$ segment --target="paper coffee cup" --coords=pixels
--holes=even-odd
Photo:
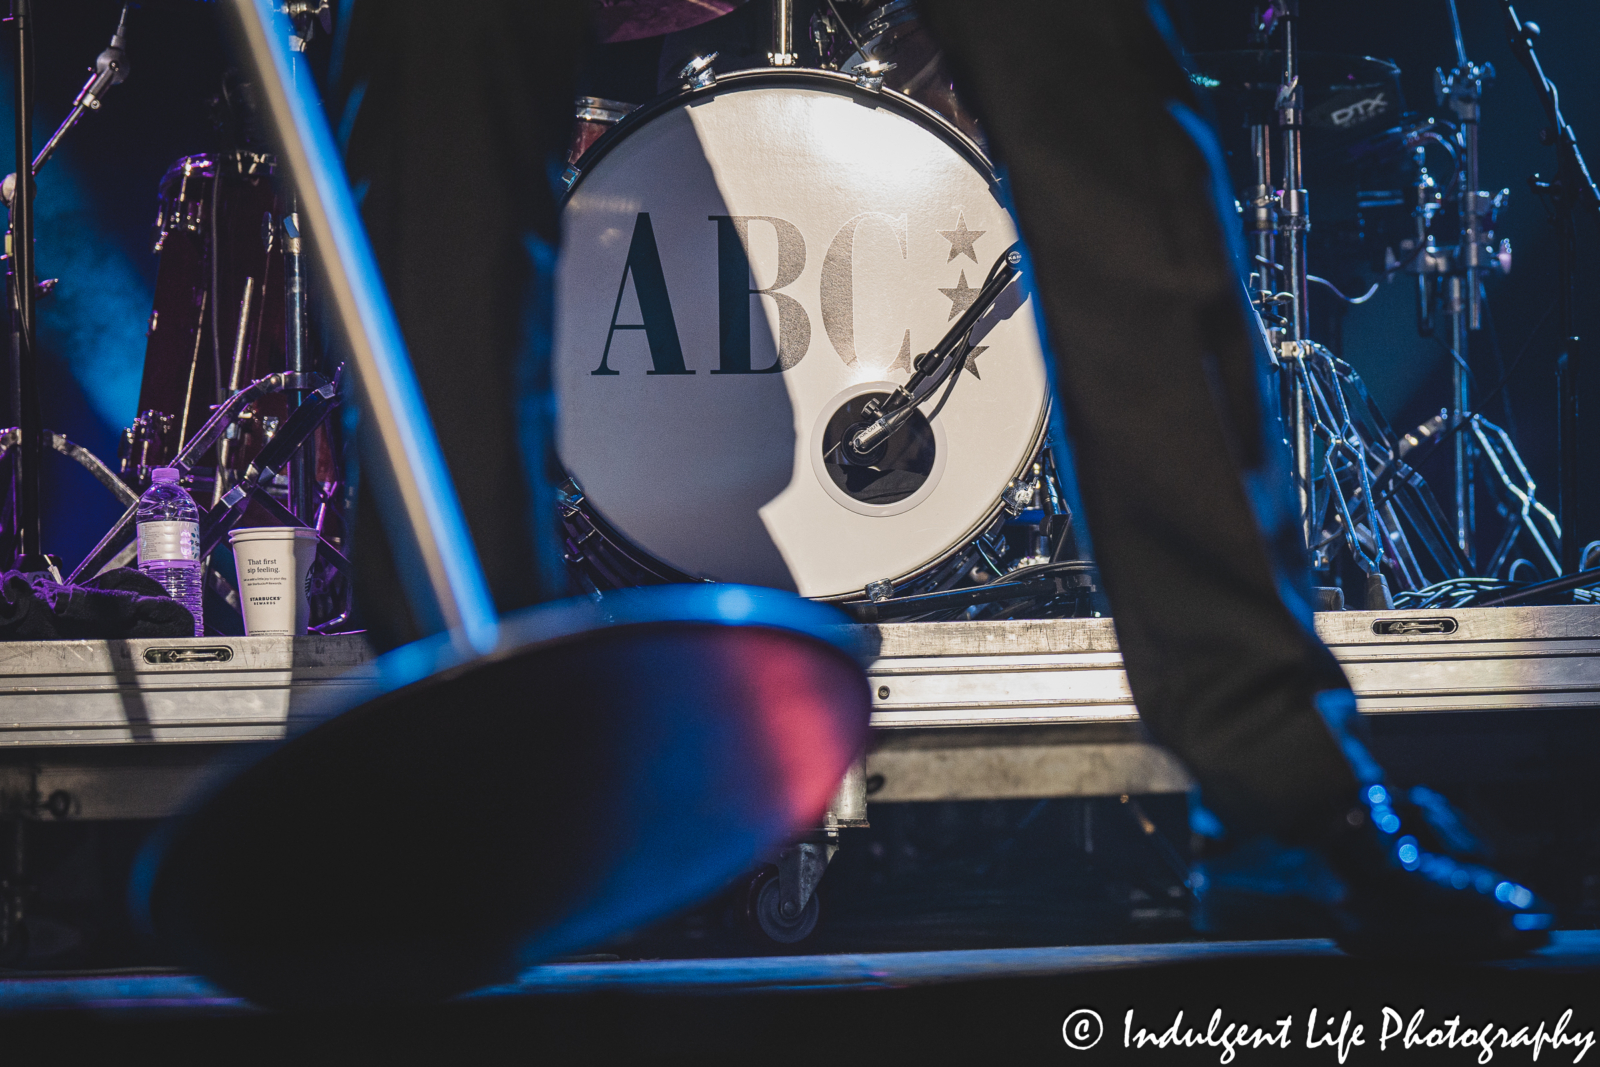
[[[307,584],[319,541],[316,530],[297,527],[237,528],[228,534],[235,560],[244,626],[247,635],[306,635],[309,621]]]

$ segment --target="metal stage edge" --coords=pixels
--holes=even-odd
[[[372,656],[360,635],[105,641],[16,642],[0,644],[0,816],[47,819],[123,819],[163,817],[257,743],[280,739],[302,700],[329,687],[362,683]],[[1176,760],[1144,735],[1133,705],[1109,618],[892,624],[857,627],[872,657],[875,740],[863,768],[849,783],[874,802],[1106,796],[1183,792],[1190,782]],[[1448,717],[1600,710],[1600,605],[1322,613],[1315,621],[1352,680],[1364,716]]]

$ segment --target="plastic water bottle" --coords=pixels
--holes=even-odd
[[[139,571],[160,583],[172,597],[189,609],[195,620],[194,637],[204,636],[202,612],[203,565],[199,557],[200,542],[199,509],[191,496],[179,483],[179,470],[173,467],[160,467],[152,470],[152,484],[140,499],[136,515]]]

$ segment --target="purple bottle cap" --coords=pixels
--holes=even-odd
[[[151,474],[153,484],[179,484],[180,474],[177,467],[154,467]]]

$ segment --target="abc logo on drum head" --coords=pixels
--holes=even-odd
[[[1069,1048],[1079,1051],[1090,1049],[1098,1043],[1103,1035],[1103,1023],[1099,1013],[1090,1008],[1080,1008],[1069,1014],[1064,1021],[1062,1027],[1063,1040]]]
[[[769,585],[820,599],[855,599],[873,583],[905,584],[954,559],[1003,514],[1008,484],[1028,477],[1043,444],[1050,393],[1041,341],[1026,288],[1017,284],[972,329],[972,356],[950,383],[878,451],[857,460],[837,448],[876,394],[886,398],[911,379],[913,357],[931,349],[978,297],[986,269],[1018,236],[985,159],[942,119],[893,94],[875,93],[833,73],[734,72],[707,88],[630,115],[575,179],[561,212],[567,253],[558,264],[552,373],[558,408],[557,451],[585,515],[629,568],[673,578]]]

